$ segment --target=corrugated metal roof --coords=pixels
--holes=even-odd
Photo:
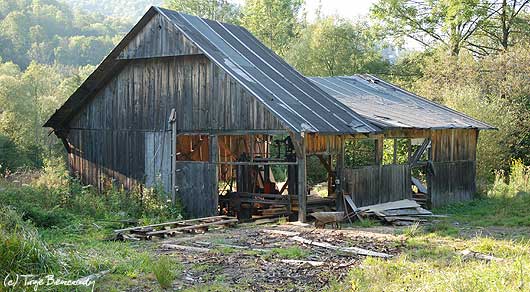
[[[350,108],[342,104],[308,80],[255,38],[252,34],[242,27],[205,19],[153,6],[144,18],[155,11],[165,17],[212,61],[223,69],[257,98],[287,126],[295,132],[312,132],[338,134],[368,133],[380,130]],[[45,126],[53,126],[53,116]],[[62,107],[56,115],[61,115]]]
[[[492,126],[449,108],[411,93],[371,75],[355,75],[353,76],[329,77],[309,77],[312,81],[329,94],[376,125],[384,129],[397,128],[436,129],[459,128],[494,129]]]
[[[294,130],[298,132],[302,131],[328,133],[362,133],[373,132],[378,130],[349,108],[345,106],[314,85],[308,80],[260,42],[249,32],[242,27],[205,19],[161,8],[156,8],[166,17],[185,35],[207,55],[210,59],[236,79],[262,102],[281,120]]]

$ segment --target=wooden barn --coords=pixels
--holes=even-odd
[[[369,205],[407,198],[412,198],[429,207],[437,207],[456,202],[472,199],[476,189],[475,179],[476,157],[476,147],[480,130],[495,129],[489,125],[444,106],[411,93],[371,75],[336,77],[315,77],[309,78],[322,89],[359,114],[375,126],[381,129],[380,133],[361,140],[369,150],[373,148],[371,159],[358,160],[346,166],[344,172],[346,184],[345,191],[354,195],[354,201],[359,205]],[[390,154],[385,161],[383,157],[383,149]],[[411,193],[411,182],[416,192]]]
[[[305,222],[307,211],[320,208],[341,208],[343,193],[352,194],[358,205],[412,197],[415,189],[417,199],[434,206],[471,197],[475,189],[475,151],[479,130],[492,127],[466,116],[406,92],[371,76],[320,78],[307,79],[261,43],[244,28],[184,14],[153,6],[88,78],[46,123],[62,141],[67,151],[70,171],[84,182],[103,190],[111,184],[122,185],[126,188],[162,186],[173,201],[180,200],[190,218],[229,213],[243,218],[285,214]],[[317,157],[328,174],[328,192],[326,197],[308,196],[307,157]],[[361,148],[374,160],[364,165],[350,163],[356,148]],[[383,155],[386,140],[394,141],[394,157],[391,164],[385,165]],[[402,141],[397,139],[406,139],[407,162],[398,163]],[[275,173],[285,174],[285,183],[276,183]],[[412,178],[415,168],[422,168],[417,178]]]

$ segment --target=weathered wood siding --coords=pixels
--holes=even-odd
[[[340,152],[341,148],[341,137],[336,135],[334,136],[330,135],[308,134],[306,138],[307,143],[306,148],[306,154],[324,153],[331,154],[336,154]]]
[[[84,130],[82,131],[70,131],[68,140],[71,148],[71,152],[68,156],[71,171],[79,177],[83,183],[92,185],[100,189],[106,184],[110,184],[111,178],[127,188],[131,188],[139,182],[144,181],[145,171],[145,159],[143,151],[137,151],[137,149],[144,149],[145,142],[144,133],[136,131],[115,131],[93,130]]]
[[[430,201],[433,208],[439,207],[456,202],[460,202],[472,199],[476,191],[475,179],[476,173],[476,163],[473,161],[455,161],[453,162],[444,162],[434,163],[434,171],[435,175],[432,177],[430,189],[431,194]]]
[[[444,130],[433,130],[431,134],[432,146],[432,160],[436,162],[450,161],[475,160],[476,158],[476,148],[478,133],[477,129],[448,129]]]
[[[217,178],[217,168],[214,164],[203,162],[176,162],[176,189],[177,197],[182,203],[187,216],[196,218],[217,215],[218,201]]]
[[[148,58],[155,57],[200,54],[201,50],[192,43],[177,29],[162,16],[158,13],[142,29],[135,38],[131,40],[127,46],[123,49],[118,58],[123,59]]]
[[[171,131],[163,131],[159,132],[146,132],[145,135],[145,185],[148,187],[162,186],[167,193],[171,192],[171,146],[172,139],[171,135]]]
[[[410,173],[410,167],[407,165],[376,165],[352,169],[344,169],[345,185],[345,190],[346,194],[353,194],[353,199],[357,207],[369,205],[404,199],[409,199],[412,197]]]
[[[244,130],[277,130],[284,129],[280,122],[255,98],[220,68],[203,56],[187,56],[181,57],[154,59],[143,59],[131,61],[71,122],[70,127],[76,129],[127,129],[149,131],[166,130],[170,112],[173,107],[177,110],[177,130],[185,132],[202,132]]]
[[[432,163],[434,174],[430,175],[429,200],[431,207],[440,207],[449,204],[462,201],[471,200],[476,192],[476,148],[478,136],[478,131],[475,129],[447,129],[445,130],[436,130],[431,132],[432,147],[431,151]]]
[[[84,182],[102,188],[105,181],[112,180],[129,188],[139,184],[151,186],[162,182],[167,192],[171,191],[171,138],[178,133],[215,133],[258,130],[284,130],[283,125],[267,108],[223,70],[212,62],[196,47],[162,17],[156,14],[135,38],[125,47],[119,57],[126,64],[87,103],[85,107],[69,122],[67,136],[72,152],[69,156],[70,167]],[[168,122],[172,108],[176,110],[176,133],[172,133]],[[205,169],[203,178],[207,178]]]

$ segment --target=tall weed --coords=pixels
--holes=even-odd
[[[34,274],[45,273],[58,269],[58,262],[56,256],[40,238],[35,228],[30,224],[23,220],[22,216],[16,212],[13,208],[7,207],[0,207],[0,275],[2,280],[7,275],[12,273],[25,274]]]

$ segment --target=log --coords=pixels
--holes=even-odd
[[[297,260],[281,260],[282,263],[298,265],[309,265],[313,267],[316,267],[324,265],[325,263],[321,261],[315,261]]]
[[[291,240],[305,244],[310,245],[316,246],[332,250],[351,254],[367,256],[386,258],[392,257],[392,255],[384,253],[376,252],[356,247],[341,247],[337,246],[324,242],[319,242],[306,239],[298,236],[294,236],[289,239]]]
[[[163,249],[168,250],[178,250],[196,252],[210,252],[210,249],[208,248],[196,247],[191,246],[187,246],[171,244],[164,244],[160,247]]]

